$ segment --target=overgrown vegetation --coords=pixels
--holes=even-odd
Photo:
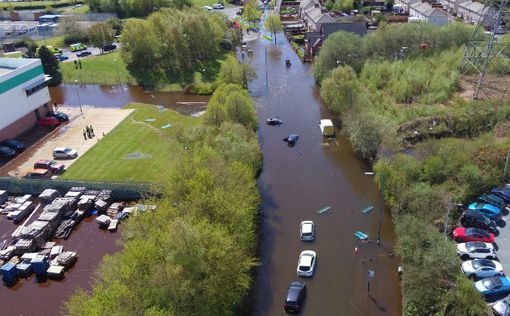
[[[116,13],[120,18],[135,17],[145,17],[163,8],[168,8],[181,9],[185,7],[190,7],[192,3],[188,0],[157,0],[137,1],[107,0],[88,0],[87,2],[92,12],[101,12]]]
[[[218,126],[198,124],[194,127],[185,124],[175,131],[171,137],[161,137],[161,141],[171,148],[171,153],[163,154],[162,159],[170,160],[165,177],[159,177],[164,194],[160,200],[147,201],[157,205],[157,210],[130,218],[123,227],[122,232],[124,249],[118,254],[106,257],[91,295],[80,290],[65,306],[69,315],[219,315],[235,315],[251,284],[250,271],[256,263],[254,256],[256,244],[256,217],[259,199],[255,176],[261,165],[261,156],[256,135],[249,123],[242,125],[230,122],[224,122]],[[248,93],[238,87],[231,86],[239,94]],[[213,97],[220,99],[221,87]],[[246,121],[254,121],[254,116]],[[196,122],[201,119],[188,119]]]

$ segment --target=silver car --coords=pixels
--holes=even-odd
[[[313,241],[315,236],[315,229],[313,221],[302,221],[300,225],[300,239],[304,241]]]
[[[498,262],[493,260],[483,259],[476,259],[474,260],[469,260],[462,263],[462,271],[467,277],[472,278],[484,278],[496,276],[500,276],[504,274],[503,270],[503,266]]]
[[[75,150],[71,148],[67,147],[58,147],[53,150],[53,158],[56,159],[72,159],[77,157],[78,156],[78,152]]]

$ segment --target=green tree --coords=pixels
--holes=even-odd
[[[239,29],[232,27],[230,27],[225,33],[224,41],[225,45],[227,48],[235,51],[237,47],[241,46],[242,36],[242,31]]]
[[[247,20],[250,21],[255,21],[260,19],[261,15],[261,13],[258,8],[259,2],[256,0],[249,0],[245,2],[242,17]]]
[[[349,139],[355,148],[361,155],[364,158],[374,158],[378,151],[379,146],[383,140],[383,136],[386,125],[382,117],[369,110],[363,111],[348,111],[343,122],[345,132],[349,135]]]
[[[228,95],[225,103],[226,111],[230,121],[237,123],[255,130],[257,126],[256,114],[254,108],[252,99],[249,96],[246,91],[238,91],[240,92],[235,92]]]
[[[335,2],[332,1],[332,0],[328,0],[324,3],[324,7],[329,11],[331,11],[333,9]]]
[[[336,113],[341,113],[346,109],[352,107],[353,104],[358,103],[358,97],[360,94],[361,88],[357,78],[357,76],[353,69],[349,66],[342,67],[342,66],[335,69],[328,78],[323,81],[320,90],[321,96],[330,110]]]
[[[209,102],[208,107],[207,105],[207,110],[204,116],[204,122],[206,125],[210,125],[214,126],[219,127],[226,121],[227,121],[227,114],[224,105],[217,102]]]
[[[41,60],[43,68],[45,74],[49,75],[52,78],[48,82],[48,86],[52,87],[59,85],[62,81],[62,75],[60,71],[60,66],[58,61],[50,50],[45,46],[41,46],[38,50],[38,56]]]
[[[23,43],[26,46],[27,50],[26,56],[29,58],[37,58],[37,54],[38,44],[32,39],[27,37],[22,39]]]
[[[277,43],[276,34],[279,32],[283,31],[283,26],[279,16],[275,14],[270,14],[266,19],[264,24],[266,29],[272,34],[273,34],[274,38],[275,44]]]
[[[218,81],[222,83],[232,83],[242,85],[247,88],[247,82],[256,78],[256,72],[251,65],[239,62],[234,56],[228,56],[226,60],[222,64],[219,71],[218,76]]]
[[[103,53],[103,46],[109,44],[113,42],[115,38],[115,32],[109,23],[104,22],[95,24],[88,29],[88,36],[90,43],[99,48]]]
[[[87,40],[86,34],[87,34],[83,27],[79,23],[77,19],[73,16],[66,16],[61,18],[59,22],[58,29],[59,33],[64,36],[64,41],[66,44],[70,44]]]

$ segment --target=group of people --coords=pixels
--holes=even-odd
[[[94,131],[92,125],[88,126],[86,126],[86,127],[83,131],[84,140],[91,139],[95,137]]]

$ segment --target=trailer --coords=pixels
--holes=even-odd
[[[328,137],[333,136],[335,132],[334,126],[331,120],[329,119],[322,119],[319,124],[320,126],[321,132],[323,136]]]

